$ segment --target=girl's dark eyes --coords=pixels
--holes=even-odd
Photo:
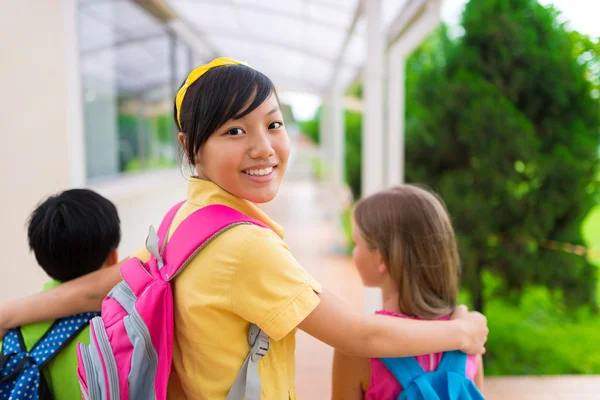
[[[238,136],[246,133],[240,128],[232,128],[226,132],[226,135],[233,136]],[[283,127],[283,123],[281,122],[274,122],[269,125],[268,129],[270,130],[275,129],[279,129]]]
[[[234,128],[227,131],[227,134],[233,136],[237,136],[242,134],[245,132],[242,129],[238,128]]]

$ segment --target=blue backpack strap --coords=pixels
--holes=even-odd
[[[460,351],[450,351],[444,353],[437,369],[439,371],[444,371],[457,373],[462,375],[466,377],[466,369],[467,355]]]
[[[94,312],[88,312],[57,320],[46,333],[33,347],[29,353],[41,370],[73,340],[84,328],[88,326],[90,320],[101,313]]]
[[[2,355],[0,361],[0,399],[46,399],[39,396],[40,392],[39,381],[39,371],[33,360],[27,352],[21,332],[19,327],[8,332],[4,339],[2,349]]]
[[[51,327],[33,347],[31,351],[27,351],[20,329],[15,329],[8,332],[4,339],[0,359],[0,399],[20,399],[49,400],[53,398],[46,381],[40,372],[64,347],[70,343],[87,324],[92,317],[99,313],[86,313],[55,321]]]
[[[483,400],[484,397],[474,383],[474,382],[469,379],[466,374],[467,354],[459,351],[445,352],[437,370],[446,372],[450,372],[453,374],[448,374],[448,392],[450,400],[459,399],[472,399]]]
[[[13,380],[18,375],[18,371],[22,369],[22,365],[28,361],[24,360],[26,355],[26,349],[22,335],[19,328],[9,330],[3,339],[2,350],[0,357],[0,388],[3,383]],[[17,368],[18,365],[21,368]]]
[[[404,357],[402,358],[382,358],[380,359],[387,368],[393,375],[403,388],[406,388],[416,379],[426,373],[414,357]]]

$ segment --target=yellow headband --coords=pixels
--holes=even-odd
[[[185,83],[179,90],[176,96],[175,103],[176,101],[177,120],[181,128],[181,123],[180,116],[182,104],[186,93],[188,88],[192,84],[209,70],[213,68],[228,65],[243,65],[250,66],[246,63],[242,62],[229,58],[221,57],[215,59],[209,63],[198,67],[193,70],[188,76]]]

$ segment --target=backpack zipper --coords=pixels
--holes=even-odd
[[[107,383],[109,390],[110,400],[117,400],[120,398],[119,391],[119,382],[116,361],[112,352],[109,340],[106,333],[102,319],[98,317],[91,320],[91,323],[94,329],[94,335],[106,368],[108,379]]]
[[[152,347],[152,340],[147,327],[143,320],[135,308],[135,306],[131,307],[130,320],[135,324],[138,331],[140,333],[145,344],[145,348],[150,360],[152,361],[154,366],[156,366],[158,362],[158,357]],[[114,289],[120,292],[134,305],[137,298],[133,291],[125,281],[121,281]]]
[[[101,397],[101,393],[98,392],[99,384],[96,375],[94,371],[93,363],[89,351],[88,345],[80,345],[80,352],[82,359],[84,368],[84,372],[87,379],[87,396],[83,389],[83,382],[80,381],[80,385],[82,388],[82,393],[85,395],[86,399],[98,399]]]
[[[125,281],[121,281],[114,289],[124,296],[129,303],[126,308],[122,303],[121,305],[129,314],[129,318],[135,330],[140,336],[143,342],[144,350],[151,364],[150,367],[153,372],[152,377],[154,377],[156,373],[158,365],[158,356],[153,346],[153,343],[148,328],[135,308],[135,302],[137,298],[129,285]],[[154,387],[154,381],[152,385]]]

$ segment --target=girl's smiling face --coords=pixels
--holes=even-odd
[[[286,169],[290,151],[290,142],[284,123],[278,100],[275,94],[271,94],[262,104],[242,118],[228,120],[214,132],[200,148],[195,158],[195,169],[199,178],[211,181],[235,196],[257,203],[271,202],[277,193]],[[179,134],[179,142],[186,149],[184,134]],[[252,103],[252,99],[248,102],[247,107]]]

